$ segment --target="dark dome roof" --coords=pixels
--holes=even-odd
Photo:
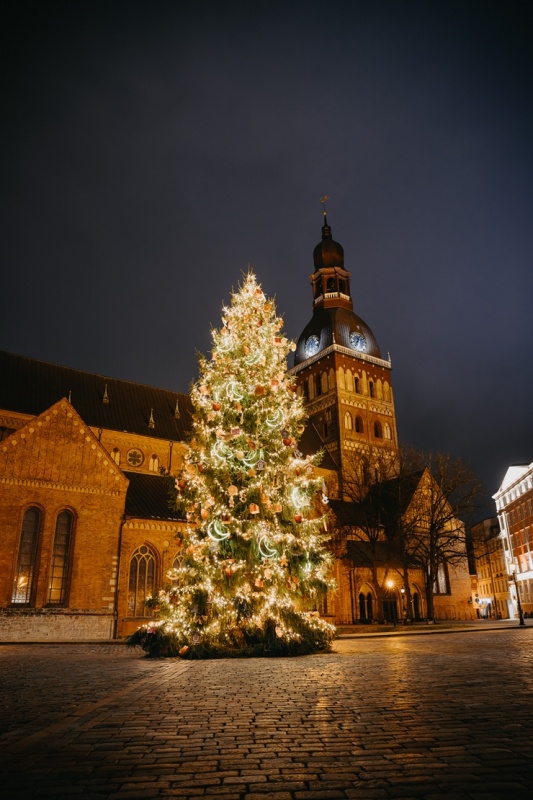
[[[331,230],[330,226],[326,223],[322,228],[322,240],[315,248],[313,254],[314,265],[316,270],[327,267],[344,267],[344,252],[343,247],[332,239]]]
[[[366,346],[364,353],[381,359],[379,346],[373,333],[366,323],[351,310],[339,307],[331,307],[316,309],[311,319],[299,337],[294,357],[294,366],[309,358],[305,351],[306,342],[313,335],[318,337],[319,343],[317,354],[334,343],[353,350],[355,355],[357,351],[350,342],[350,333],[360,334],[364,337]]]

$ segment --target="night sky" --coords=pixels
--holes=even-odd
[[[18,2],[2,5],[4,42],[2,152],[2,302],[0,347],[8,351],[88,371],[186,392],[197,374],[196,353],[210,348],[210,330],[249,263],[269,296],[275,296],[288,335],[296,339],[311,315],[312,253],[322,226],[320,196],[329,194],[328,219],[351,272],[354,309],[373,329],[385,358],[390,351],[400,441],[457,455],[471,463],[489,496],[497,490],[509,464],[533,462],[532,368],[533,228],[533,92],[532,3],[528,0],[363,0],[316,2],[194,2],[185,12],[177,2]]]

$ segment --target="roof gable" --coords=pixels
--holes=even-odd
[[[82,488],[86,491],[125,492],[128,484],[127,479],[71,404],[64,398],[6,438],[0,447],[0,481],[6,483],[22,481],[36,482],[53,486],[61,485]]]

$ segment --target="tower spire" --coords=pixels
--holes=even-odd
[[[322,204],[323,208],[322,214],[324,218],[324,226],[328,226],[327,217],[326,202],[330,199],[328,195],[324,195],[320,200],[321,204]]]

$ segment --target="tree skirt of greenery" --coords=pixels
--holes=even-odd
[[[267,623],[264,630],[257,628],[240,628],[227,634],[223,641],[203,640],[190,644],[184,644],[176,634],[165,629],[164,625],[158,624],[141,627],[127,639],[128,646],[135,647],[140,646],[150,658],[178,657],[189,660],[228,658],[285,657],[305,655],[322,652],[330,652],[334,629],[328,624],[316,619],[311,627],[303,616],[295,623],[293,618],[293,628],[298,630],[297,636],[289,640],[277,636],[274,620]]]

